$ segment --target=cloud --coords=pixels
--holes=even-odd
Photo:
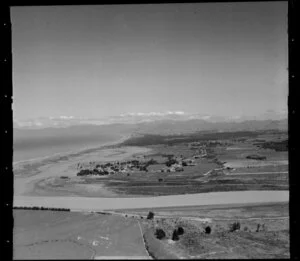
[[[133,112],[120,114],[121,117],[136,116],[159,116],[176,115],[182,115],[186,114],[182,111],[168,111],[166,112],[150,112],[146,113],[142,112]]]
[[[73,116],[59,116],[60,119],[73,119],[75,117]]]

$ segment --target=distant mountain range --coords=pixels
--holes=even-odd
[[[277,121],[286,121],[287,117],[287,111],[277,112],[270,110],[258,116],[234,116],[228,117],[211,115],[197,114],[188,114],[178,111],[139,113],[129,113],[103,118],[78,118],[71,116],[47,117],[42,117],[34,119],[22,120],[13,119],[14,129],[34,129],[57,128],[64,128],[72,126],[85,125],[97,125],[102,126],[115,124],[136,125],[136,128],[140,129],[149,128],[154,131],[161,128],[169,128],[180,131],[183,127],[184,130],[194,129],[198,130],[216,128],[216,129],[245,128],[243,126],[259,128],[264,128],[271,124],[275,126]],[[280,129],[286,124],[279,124]]]
[[[181,117],[183,115],[177,115],[178,117],[173,116],[171,117],[161,117],[146,121],[135,118],[129,122],[127,118],[124,122],[115,120],[104,124],[99,121],[95,125],[95,121],[88,121],[84,120],[79,122],[73,118],[66,121],[58,121],[59,125],[53,125],[53,121],[42,121],[43,125],[35,126],[24,126],[20,129],[15,126],[13,135],[14,143],[18,146],[29,142],[33,144],[37,143],[42,144],[47,140],[51,140],[60,144],[69,140],[74,141],[86,140],[91,142],[98,139],[97,137],[101,137],[102,141],[106,137],[117,137],[144,134],[158,134],[163,135],[192,133],[198,131],[228,132],[235,131],[247,131],[270,130],[279,130],[286,131],[288,126],[287,119],[271,120],[247,120],[243,121],[237,120],[224,120],[220,119],[212,121],[212,118],[202,119],[188,119]]]

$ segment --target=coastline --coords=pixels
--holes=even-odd
[[[31,163],[36,163],[40,161],[49,160],[55,160],[55,158],[66,157],[73,154],[83,154],[89,151],[90,150],[99,150],[103,149],[108,146],[111,146],[120,144],[129,139],[132,137],[132,134],[128,135],[124,135],[119,139],[115,141],[107,142],[100,145],[91,147],[83,147],[79,149],[75,150],[72,150],[64,152],[60,152],[52,154],[47,156],[34,158],[25,160],[17,161],[13,161],[13,166],[24,165],[22,164]]]
[[[110,161],[118,161],[131,156],[137,153],[144,153],[150,150],[146,148],[128,146],[120,147],[118,145],[122,143],[125,140],[131,137],[131,135],[125,135],[121,138],[112,142],[108,142],[98,147],[89,148],[85,148],[67,153],[51,156],[44,158],[35,159],[16,164],[14,166],[14,196],[26,196],[24,195],[40,196],[38,192],[39,191],[38,184],[40,181],[62,176],[76,177],[76,164],[86,161],[99,161],[103,162]],[[49,198],[56,194],[50,193]],[[103,187],[103,193],[106,191]]]

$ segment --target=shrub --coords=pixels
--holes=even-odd
[[[177,230],[177,234],[179,235],[183,235],[184,233],[184,229],[182,227],[178,227]]]
[[[156,160],[152,159],[148,161],[147,164],[147,165],[151,165],[158,164],[158,162]]]
[[[230,232],[233,232],[237,230],[240,230],[240,223],[239,222],[235,222],[232,224],[230,224],[229,229]]]
[[[88,175],[93,173],[89,170],[87,169],[82,169],[81,171],[77,173],[77,176],[83,176]]]
[[[211,232],[211,228],[212,227],[209,226],[205,227],[205,232],[206,234],[210,234]]]
[[[261,225],[259,224],[257,224],[257,227],[256,232],[259,232],[260,228]]]
[[[244,231],[248,231],[248,227],[246,225],[244,228]]]
[[[176,229],[173,231],[172,238],[173,241],[178,241],[179,239],[178,233]]]
[[[150,211],[149,212],[147,218],[148,219],[150,220],[154,218],[154,213]]]
[[[166,236],[165,232],[161,229],[156,229],[155,234],[156,238],[160,239],[160,240],[166,237]]]
[[[166,161],[165,165],[166,163],[166,167],[167,165],[169,167],[174,164],[178,163],[178,161],[174,159],[168,159],[170,160]]]
[[[164,180],[161,178],[159,178],[158,181],[161,182]]]
[[[254,155],[249,155],[246,157],[247,159],[262,160],[266,160],[266,158],[267,157],[258,155],[252,154]]]
[[[146,166],[142,166],[138,169],[141,171],[146,171],[147,172],[148,171]]]

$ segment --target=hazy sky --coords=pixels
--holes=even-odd
[[[288,76],[287,2],[219,3],[136,5],[15,7],[11,8],[13,61],[13,81],[14,117],[20,119],[50,116],[71,115],[77,117],[100,117],[130,112],[148,112],[179,111],[227,116],[232,115],[255,115],[270,110],[280,111],[287,108]]]

